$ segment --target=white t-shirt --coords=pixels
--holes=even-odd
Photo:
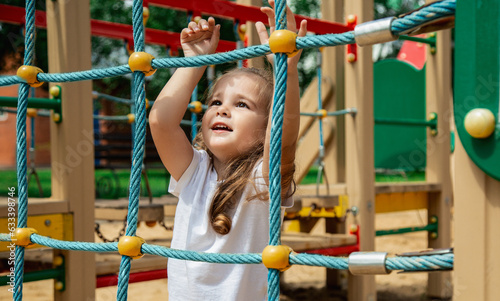
[[[226,236],[216,233],[209,222],[209,209],[217,184],[217,173],[211,165],[209,155],[204,151],[194,150],[193,160],[178,182],[171,178],[169,188],[169,192],[180,198],[176,210],[172,243],[170,248],[213,253],[261,253],[268,243],[269,237],[269,202],[256,199],[246,202],[247,196],[256,195],[256,186],[259,191],[264,191],[268,189],[262,174],[262,162],[257,163],[254,172],[254,184],[247,185],[240,200],[230,214],[232,218],[232,226],[230,231]],[[168,264],[168,280],[169,300],[224,301],[267,300],[267,268],[261,264],[219,264],[169,259]],[[290,198],[282,202],[282,216],[285,208],[293,205],[293,200]]]

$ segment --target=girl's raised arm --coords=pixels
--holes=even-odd
[[[174,179],[179,180],[182,175],[192,161],[193,151],[191,144],[180,126],[181,121],[185,113],[191,97],[192,92],[203,75],[206,66],[202,67],[190,68],[178,68],[159,94],[153,106],[149,115],[149,121],[152,134],[157,150],[163,163]],[[215,25],[215,21],[212,17],[207,20],[200,20],[198,24],[194,22],[190,22],[187,28],[183,29],[181,33],[181,43],[185,57],[214,53],[218,43],[220,34],[220,25]]]
[[[299,53],[288,59],[287,84],[285,107],[283,119],[282,146],[281,172],[282,178],[282,194],[286,195],[288,192],[293,179],[293,175],[295,170],[295,157],[296,145],[300,122],[300,95],[297,65],[301,54],[301,50]],[[270,114],[267,130],[264,154],[264,159],[263,172],[266,177],[269,173],[269,159],[270,137],[272,118]],[[271,8],[267,7],[260,8],[267,15],[269,20],[271,35],[274,30],[275,19],[274,10],[274,0],[269,0]],[[269,38],[265,25],[261,22],[257,22],[256,27],[262,44],[267,43]],[[295,32],[297,28],[294,15],[288,6],[287,9],[287,28]],[[307,20],[302,20],[298,34],[299,37],[305,36],[307,32]],[[273,63],[272,56],[267,58]]]

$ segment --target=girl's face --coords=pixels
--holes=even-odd
[[[237,73],[222,78],[214,88],[213,95],[208,104],[208,108],[202,120],[202,129],[203,139],[207,147],[213,154],[216,160],[223,162],[227,162],[232,159],[253,149],[257,142],[263,142],[265,138],[268,116],[268,101],[259,98],[261,86],[263,80],[258,75]]]

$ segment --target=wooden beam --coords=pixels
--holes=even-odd
[[[329,78],[332,82],[335,88],[324,107],[328,111],[333,111],[340,110],[345,108],[344,64],[345,56],[345,47],[325,47],[322,52],[322,73],[324,78]],[[325,161],[325,168],[328,179],[333,183],[340,183],[345,182],[345,116],[340,116],[336,117],[330,117],[335,126],[336,132],[334,139],[331,144],[327,145],[325,152],[326,156]],[[344,1],[339,0],[333,1],[321,1],[321,7],[322,19],[331,22],[344,22]],[[326,89],[323,85],[321,89]]]
[[[437,216],[439,221],[438,237],[434,239],[428,236],[428,247],[433,248],[451,248],[451,219],[452,197],[450,142],[450,122],[452,97],[451,70],[451,59],[452,55],[451,46],[451,30],[436,32],[436,53],[431,54],[431,48],[427,46],[426,79],[426,103],[427,115],[434,111],[438,116],[437,136],[431,135],[431,131],[427,129],[427,156],[426,177],[427,181],[441,184],[441,189],[439,193],[430,194],[428,210],[428,220],[433,216]],[[446,272],[428,274],[428,282],[427,293],[429,297],[435,297],[444,299],[452,297],[451,272]]]
[[[44,198],[29,198],[28,207],[28,212],[30,216],[35,215],[52,214],[65,213],[69,213],[69,205],[67,201],[61,200],[52,199]],[[7,217],[8,212],[7,209],[7,203],[0,205],[0,218]]]
[[[92,81],[77,82],[60,84],[62,90],[63,112],[63,122],[59,124],[51,123],[51,137],[52,195],[53,199],[67,200],[69,206],[68,211],[72,213],[74,225],[73,229],[74,239],[78,241],[94,242],[94,152],[92,98]],[[90,11],[89,0],[80,1],[47,1],[46,5],[49,64],[49,73],[59,73],[86,70],[91,69],[90,18]],[[95,255],[91,252],[74,252],[55,250],[54,254],[61,254],[65,257],[66,288],[64,292],[55,291],[55,300],[93,300],[95,293]]]
[[[345,130],[346,182],[350,205],[358,207],[358,214],[356,219],[360,227],[360,251],[375,251],[375,196],[374,147],[373,85],[373,72],[372,49],[371,45],[357,48],[357,61],[353,63],[345,62],[345,107],[358,109],[356,117],[346,116],[345,121]],[[349,275],[348,300],[376,300],[375,276],[355,276]],[[373,1],[354,0],[345,2],[345,15],[355,15],[359,24],[373,20]]]
[[[320,143],[319,134],[319,124],[316,119],[311,127],[307,133],[302,139],[299,144],[297,148],[296,164],[296,168],[297,172],[295,178],[298,183],[304,179],[314,162],[318,159],[319,153],[319,147]],[[324,118],[323,123],[323,139],[325,145],[330,144],[334,136],[334,125],[332,121]]]
[[[290,247],[297,252],[304,252],[310,250],[330,248],[356,244],[356,236],[347,234],[332,234],[314,235],[303,233],[283,233],[282,238],[282,243]]]
[[[455,104],[454,110],[456,126],[461,138],[456,140],[454,171],[454,250],[455,254],[453,280],[453,300],[459,301],[474,300],[492,301],[497,300],[500,293],[500,261],[498,257],[500,253],[500,243],[498,232],[500,225],[500,182],[489,176],[475,164],[471,157],[484,167],[484,162],[477,159],[497,158],[492,150],[498,150],[499,142],[499,128],[487,139],[475,139],[464,132],[463,117],[466,113],[475,108],[492,106],[496,103],[495,117],[498,126],[498,104],[500,91],[499,84],[500,73],[499,66],[500,24],[499,20],[500,4],[497,0],[488,0],[479,5],[475,2],[457,1],[455,39],[455,74],[454,78]],[[466,143],[470,154],[463,148]],[[485,145],[486,141],[492,145]]]

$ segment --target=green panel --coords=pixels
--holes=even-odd
[[[499,104],[500,37],[500,2],[496,0],[484,0],[482,1],[457,1],[455,33],[455,80],[454,113],[457,131],[464,148],[474,163],[486,173],[495,179],[500,180],[500,129],[498,124]],[[490,110],[496,118],[496,130],[490,137],[483,139],[472,138],[466,131],[463,122],[467,113],[474,108],[485,108]]]
[[[374,116],[376,120],[388,119],[401,120],[426,120],[425,93],[425,69],[419,70],[402,61],[390,59],[381,61],[374,64]],[[387,124],[375,124],[374,134],[375,146],[375,169],[388,169],[410,171],[426,169],[426,126]]]

